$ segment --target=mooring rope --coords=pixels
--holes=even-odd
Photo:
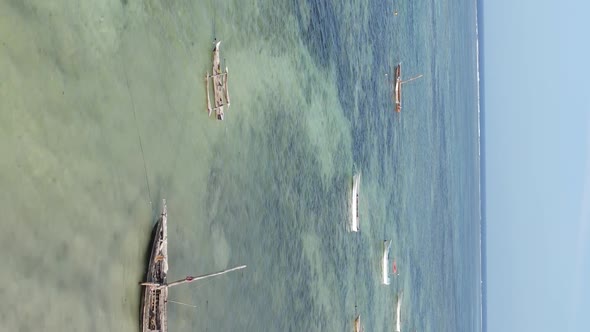
[[[126,84],[129,96],[131,101],[132,107],[132,111],[135,123],[141,154],[143,162],[145,177],[146,182],[148,191],[150,206],[153,202],[152,198],[151,191],[149,183],[149,179],[147,171],[147,167],[145,159],[145,155],[144,151],[141,137],[138,125],[135,106],[133,96],[131,91],[128,77],[126,69],[124,67],[124,71],[126,80]]]

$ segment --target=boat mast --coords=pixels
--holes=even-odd
[[[195,308],[197,308],[197,306],[181,302],[171,300],[167,300],[167,302],[172,303],[183,305]]]
[[[240,266],[225,270],[218,272],[195,277],[191,276],[187,276],[186,278],[182,279],[169,283],[165,286],[169,287],[176,286],[182,284],[194,282],[200,280],[225,274],[234,271],[246,268],[246,265],[241,265],[243,266]]]
[[[403,81],[401,81],[401,84],[410,82],[417,79],[422,77],[424,75],[422,74],[421,74],[417,76],[407,80]]]
[[[158,288],[167,288],[178,285],[183,284],[190,283],[201,280],[221,275],[234,271],[242,269],[248,267],[245,265],[244,265],[221,271],[200,276],[192,277],[194,276],[188,276],[183,279],[178,280],[167,284],[161,284],[149,282],[144,282],[140,285],[146,286],[150,286]]]

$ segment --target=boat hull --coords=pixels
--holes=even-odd
[[[389,254],[391,243],[391,241],[387,240],[383,242],[383,246],[382,267],[382,284],[386,285],[390,285],[389,266]]]
[[[158,221],[154,228],[152,246],[149,259],[146,279],[146,283],[153,284],[144,286],[142,297],[141,312],[141,321],[140,326],[142,332],[167,332],[167,309],[168,287],[157,287],[157,285],[164,285],[167,281],[168,262],[167,247],[167,209],[165,199],[163,205],[162,212]]]
[[[395,85],[394,89],[395,107],[395,111],[398,113],[402,112],[401,111],[401,94],[402,90],[401,71],[401,63],[395,67],[394,74],[394,79]]]
[[[360,228],[359,227],[359,200],[360,178],[360,173],[353,177],[353,183],[351,201],[350,232],[358,232]]]
[[[361,322],[360,315],[359,315],[355,318],[354,323],[354,332],[362,332]]]
[[[396,321],[395,332],[401,332],[401,306],[402,302],[403,292],[400,292],[397,297],[396,314]]]

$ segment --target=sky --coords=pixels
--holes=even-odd
[[[590,67],[590,2],[578,0],[484,0],[483,10],[484,26],[483,36],[484,52],[486,137],[487,227],[487,304],[488,331],[590,331]]]

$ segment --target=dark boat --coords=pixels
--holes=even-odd
[[[152,285],[146,285],[143,292],[142,303],[141,317],[142,332],[154,331],[167,332],[167,305],[168,287],[155,287],[154,285],[166,285],[167,281],[168,262],[167,247],[167,208],[166,201],[163,200],[162,212],[155,227],[153,242],[147,271],[146,282]]]
[[[394,68],[394,85],[393,90],[395,105],[395,111],[400,114],[402,107],[402,85],[409,82],[419,78],[423,76],[422,74],[402,82],[401,75],[401,62]]]
[[[161,213],[154,230],[154,235],[147,272],[146,281],[141,283],[144,288],[142,296],[141,315],[141,319],[140,323],[142,332],[167,332],[167,318],[168,288],[170,287],[192,282],[224,274],[233,271],[247,267],[244,265],[218,272],[195,277],[191,276],[169,283],[167,281],[168,264],[167,243],[167,209],[166,200],[163,200]]]

